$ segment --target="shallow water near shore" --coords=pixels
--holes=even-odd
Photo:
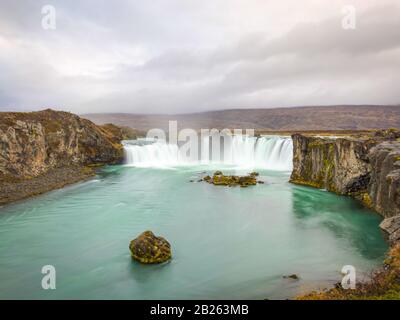
[[[366,209],[350,198],[337,196],[325,191],[289,184],[289,172],[258,170],[265,184],[244,188],[219,187],[196,181],[203,175],[220,168],[226,173],[245,174],[250,170],[236,170],[230,167],[186,166],[166,169],[110,166],[103,169],[96,178],[28,200],[0,208],[0,299],[244,299],[289,298],[313,289],[327,287],[341,280],[340,271],[344,265],[354,265],[359,280],[382,262],[387,246],[378,227],[381,217]],[[164,236],[172,244],[173,258],[169,263],[158,265],[142,265],[132,261],[128,247],[130,241],[145,230],[152,230],[155,234]],[[43,290],[41,268],[45,265],[55,265],[57,280],[55,290]],[[297,274],[301,280],[284,279],[283,275]]]

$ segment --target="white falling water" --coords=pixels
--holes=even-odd
[[[146,142],[145,140],[137,141],[126,141],[124,145],[127,165],[142,167],[168,167],[185,165],[204,164],[220,164],[233,165],[238,167],[253,168],[260,168],[272,170],[287,171],[292,171],[292,161],[293,145],[290,137],[269,136],[257,137],[240,136],[238,135],[229,140],[221,147],[222,151],[222,156],[215,157],[212,150],[209,154],[199,151],[199,155],[194,159],[190,159],[186,156],[182,155],[178,146],[164,142]]]

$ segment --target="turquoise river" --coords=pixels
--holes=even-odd
[[[329,287],[342,279],[341,269],[345,265],[353,265],[357,271],[357,280],[361,280],[382,263],[387,246],[378,227],[381,218],[350,198],[342,197],[320,190],[289,184],[290,171],[259,169],[260,177],[266,183],[246,188],[217,187],[197,180],[203,175],[221,168],[225,173],[246,174],[250,169],[225,164],[221,165],[186,165],[165,167],[122,165],[104,167],[94,179],[0,208],[0,299],[260,299],[289,298],[313,289]],[[130,259],[129,241],[145,230],[152,230],[155,234],[164,236],[172,244],[173,258],[170,262],[159,265],[142,265]],[[53,265],[56,270],[56,290],[43,290],[41,284],[43,275],[40,271],[44,265]],[[283,277],[295,273],[301,278],[297,281]]]

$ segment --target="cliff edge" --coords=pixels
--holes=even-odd
[[[67,112],[60,112],[49,109],[44,111],[23,113],[17,112],[5,112],[0,114],[0,204],[6,203],[51,190],[86,178],[94,174],[93,165],[122,162],[123,156],[123,148],[120,142],[124,137],[123,131],[112,125],[98,126],[88,120]]]
[[[400,242],[400,131],[392,129],[380,131],[366,135],[342,137],[319,137],[296,134],[292,136],[294,149],[293,160],[293,170],[290,181],[297,184],[320,188],[342,195],[351,196],[359,200],[366,206],[381,214],[385,219],[381,227],[387,234],[391,243]]]
[[[358,199],[366,206],[376,211],[385,218],[380,226],[385,233],[391,246],[388,256],[384,263],[384,267],[373,274],[370,281],[363,283],[358,283],[355,290],[345,290],[339,285],[327,291],[314,292],[296,298],[305,300],[316,299],[320,300],[359,299],[400,299],[400,175],[400,131],[392,129],[373,132],[362,135],[353,135],[346,137],[326,137],[306,136],[298,134],[293,135],[293,170],[290,181],[297,184],[326,189],[341,195],[347,195]]]

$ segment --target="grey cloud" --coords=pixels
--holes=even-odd
[[[333,14],[330,7],[318,7],[319,18],[307,23],[294,20],[285,33],[277,27],[262,31],[268,24],[267,20],[240,33],[229,13],[218,9],[245,6],[244,2],[219,0],[202,5],[198,2],[173,0],[169,1],[160,0],[149,3],[120,1],[82,1],[78,2],[54,1],[59,17],[56,32],[44,32],[40,27],[40,6],[47,2],[26,0],[20,2],[8,1],[0,4],[0,109],[30,109],[50,106],[77,112],[113,112],[164,113],[187,112],[237,107],[271,107],[297,105],[400,103],[400,94],[395,85],[400,79],[400,33],[399,6],[394,0],[370,1],[368,5],[359,4],[357,30],[342,30],[340,10]],[[248,0],[254,7],[253,14],[260,2]],[[275,6],[277,2],[264,2],[264,6]],[[281,18],[290,22],[290,15]],[[335,0],[336,9],[342,1]]]

